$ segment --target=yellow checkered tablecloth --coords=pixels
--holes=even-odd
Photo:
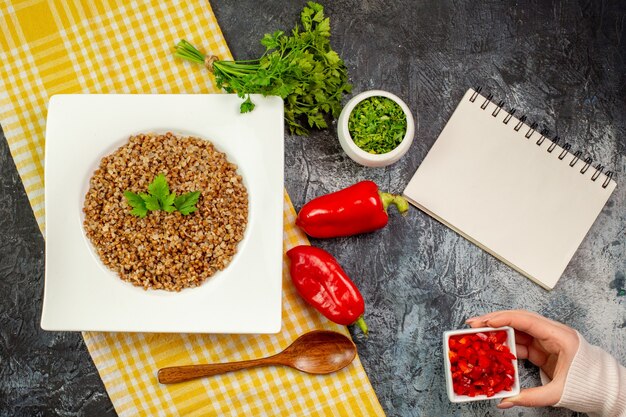
[[[49,96],[61,93],[218,93],[201,67],[174,59],[170,49],[182,36],[225,60],[231,57],[209,3],[202,1],[40,0],[0,1],[0,121],[39,225],[44,230],[44,192],[43,175],[45,122]],[[338,373],[325,376],[310,376],[288,368],[273,367],[248,370],[175,385],[159,385],[155,378],[157,368],[179,364],[235,361],[266,356],[280,351],[299,335],[313,329],[329,329],[348,334],[346,328],[331,323],[302,301],[290,281],[288,271],[283,269],[283,320],[281,333],[277,335],[211,335],[189,334],[83,333],[84,339],[116,410],[121,415],[278,415],[358,416],[384,414],[359,360]],[[307,243],[307,239],[294,225],[295,212],[286,194],[284,242],[285,249]]]

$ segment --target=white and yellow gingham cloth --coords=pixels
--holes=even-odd
[[[44,231],[44,135],[48,100],[51,95],[62,93],[218,93],[204,68],[174,58],[172,52],[175,43],[182,37],[225,60],[231,56],[209,4],[205,1],[40,0],[0,1],[0,121],[39,225]],[[329,329],[348,334],[346,328],[331,323],[302,301],[296,292],[284,266],[283,273],[283,320],[281,333],[277,335],[209,335],[189,334],[83,333],[84,339],[118,414],[128,416],[212,415],[341,416],[380,415],[384,414],[358,357],[352,365],[337,373],[325,376],[312,376],[287,368],[276,367],[260,368],[173,385],[159,385],[155,373],[161,367],[183,364],[236,361],[267,356],[282,350],[301,334],[314,329]],[[307,238],[294,226],[295,212],[285,193],[284,249],[307,242]]]

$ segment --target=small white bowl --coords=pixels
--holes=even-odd
[[[409,149],[415,133],[415,126],[413,117],[409,108],[403,100],[391,93],[380,90],[371,90],[359,94],[350,99],[347,104],[343,108],[338,120],[338,136],[341,146],[347,155],[356,162],[362,165],[370,167],[383,167],[391,164],[399,160]],[[397,103],[402,109],[406,116],[407,123],[405,136],[398,146],[391,151],[383,154],[372,154],[365,151],[358,147],[352,139],[348,128],[349,116],[357,104],[366,99],[375,96],[380,96],[388,98]]]
[[[515,396],[519,394],[520,388],[518,366],[517,360],[512,360],[514,371],[514,383],[511,391],[501,391],[490,397],[483,395],[478,395],[474,397],[463,395],[459,395],[454,392],[453,385],[450,361],[448,357],[449,347],[448,343],[450,336],[464,334],[470,334],[482,332],[489,332],[503,330],[507,332],[507,336],[506,344],[513,355],[517,357],[515,341],[515,336],[513,328],[506,326],[505,327],[495,328],[486,327],[447,331],[443,333],[444,361],[447,393],[451,402],[456,403],[461,403],[482,400],[491,400]]]

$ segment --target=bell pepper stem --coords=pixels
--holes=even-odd
[[[368,334],[368,327],[363,317],[364,316],[360,316],[355,323],[356,324],[357,324],[362,331],[367,337]]]
[[[408,202],[405,198],[400,195],[382,192],[379,191],[379,194],[382,201],[385,212],[387,212],[388,207],[390,204],[394,204],[399,212],[403,214],[407,212],[409,208]]]

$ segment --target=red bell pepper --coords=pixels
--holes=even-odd
[[[362,181],[347,188],[315,198],[304,205],[298,214],[296,224],[302,228],[307,235],[318,238],[327,238],[353,235],[373,231],[384,227],[388,221],[387,207],[391,203],[395,204],[399,212],[403,213],[408,210],[408,203],[402,196],[380,192],[376,184],[371,181]]]
[[[287,255],[291,260],[290,275],[297,290],[304,300],[333,322],[343,325],[357,324],[366,335],[369,331],[363,317],[365,305],[362,297],[359,291],[332,255],[322,249],[306,245],[299,245],[287,251]]]

